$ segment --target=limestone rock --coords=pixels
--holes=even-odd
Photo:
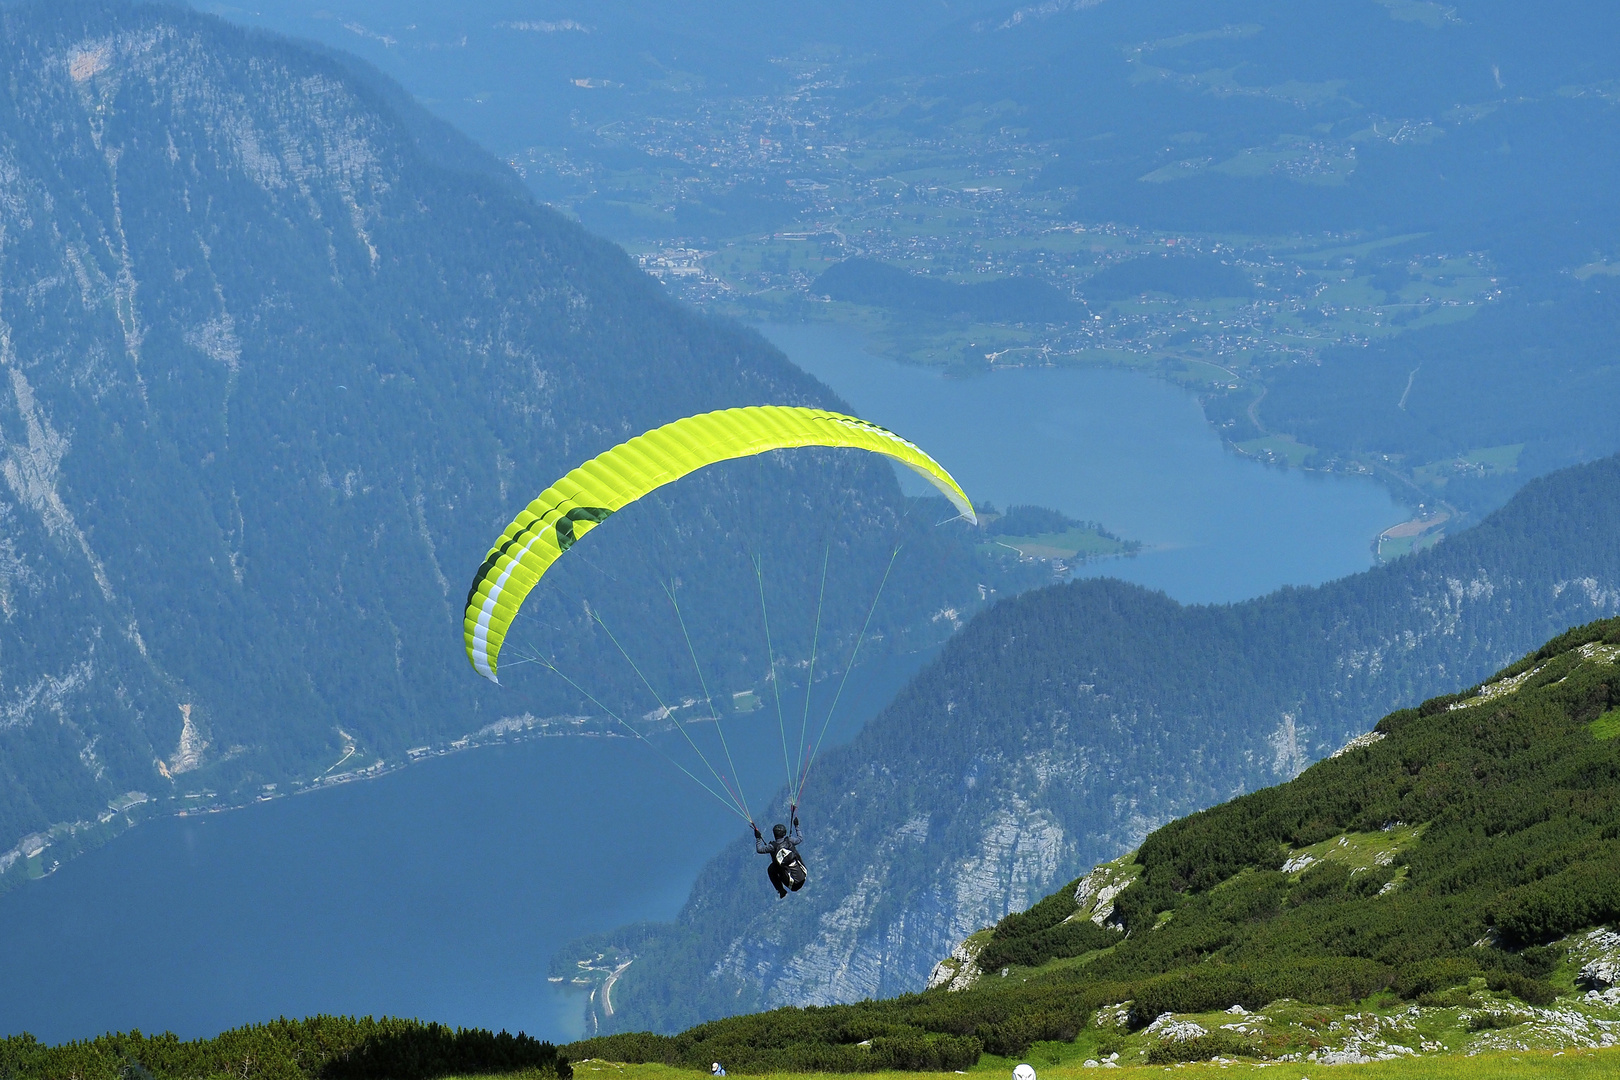
[[[976,962],[978,956],[990,939],[994,930],[984,929],[970,936],[958,945],[949,956],[934,967],[927,984],[928,989],[943,987],[951,991],[963,990],[975,984],[982,974]]]
[[[1597,928],[1579,937],[1571,946],[1571,958],[1584,962],[1577,977],[1577,986],[1582,989],[1604,991],[1620,985],[1620,934],[1606,928]]]

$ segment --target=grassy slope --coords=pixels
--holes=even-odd
[[[1408,1059],[1326,1067],[1330,1076],[1344,1080],[1560,1080],[1583,1080],[1613,1077],[1620,1068],[1620,1047],[1607,1049],[1484,1054],[1474,1057]],[[579,1080],[684,1080],[697,1074],[695,1070],[656,1064],[629,1065],[597,1061],[576,1063],[575,1074]],[[1114,1080],[1130,1080],[1163,1075],[1164,1066],[1127,1067],[1105,1073],[1075,1065],[1039,1068],[1040,1080],[1076,1080],[1107,1075]],[[1250,1074],[1276,1076],[1275,1066],[1216,1063],[1198,1063],[1177,1067],[1177,1080],[1210,1080]],[[967,1075],[1008,1075],[1012,1061],[988,1056]],[[915,1080],[927,1076],[951,1077],[956,1073],[923,1074],[908,1072],[871,1074],[875,1080]],[[808,1080],[822,1074],[768,1073],[763,1080],[777,1080],[791,1076]]]
[[[1568,935],[1620,917],[1620,743],[1607,720],[1620,700],[1620,619],[1570,631],[1478,688],[1391,714],[1358,747],[1314,766],[1292,781],[1179,820],[1152,834],[1129,861],[1135,878],[1098,926],[1074,899],[1075,883],[998,926],[984,946],[992,976],[961,992],[935,991],[849,1006],[784,1010],[708,1023],[672,1038],[626,1034],[574,1044],[569,1055],[697,1066],[719,1058],[740,1071],[968,1068],[981,1050],[1007,1055],[1046,1053],[1061,1064],[1077,1053],[1121,1053],[1121,1061],[1165,1060],[1174,1039],[1148,1024],[1166,1012],[1202,1021],[1208,1037],[1187,1054],[1294,1059],[1357,1045],[1372,1057],[1398,1043],[1417,1053],[1602,1041],[1620,1034],[1620,1008],[1576,996]],[[1230,1031],[1213,1019],[1231,1005],[1267,1012]]]
[[[1620,1048],[1487,1054],[1471,1057],[1387,1061],[1328,1067],[1328,1075],[1345,1080],[1563,1080],[1583,1080],[1613,1077],[1620,1068]],[[656,1064],[626,1064],[592,1061],[574,1065],[577,1080],[684,1080],[697,1074],[695,1070]],[[1114,1080],[1134,1080],[1163,1075],[1164,1066],[1127,1067],[1103,1073],[1077,1065],[1045,1066],[1037,1071],[1041,1080],[1088,1080],[1105,1075]],[[1275,1066],[1216,1063],[1196,1063],[1177,1067],[1177,1080],[1210,1080],[1250,1074],[1276,1076]],[[1012,1060],[986,1056],[968,1075],[1008,1075]],[[918,1080],[928,1076],[951,1077],[957,1073],[905,1073],[872,1073],[873,1080]],[[767,1073],[762,1080],[783,1080],[790,1076],[809,1080],[823,1074]]]

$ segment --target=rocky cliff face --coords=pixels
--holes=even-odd
[[[1319,588],[1289,590],[1239,605],[1191,609],[1122,582],[1083,581],[1005,601],[977,617],[853,744],[832,756],[807,793],[803,810],[812,887],[778,904],[746,850],[728,851],[702,875],[677,926],[652,943],[615,993],[614,1029],[673,1028],[713,1015],[776,1005],[838,1002],[922,989],[937,961],[971,933],[1136,844],[1159,823],[1291,777],[1396,707],[1479,679],[1568,626],[1620,612],[1620,460],[1611,458],[1536,481],[1485,523],[1423,554]]]
[[[680,309],[615,248],[533,202],[501,166],[425,115],[373,72],[179,8],[70,1],[6,6],[0,20],[0,506],[0,848],[15,864],[181,795],[240,800],[328,774],[403,762],[406,750],[516,717],[578,714],[577,696],[545,685],[497,696],[467,669],[460,644],[462,591],[491,539],[519,507],[565,469],[634,433],[695,411],[759,402],[837,403],[756,336]],[[542,621],[559,625],[555,653],[588,677],[604,648],[580,599],[606,600],[655,670],[660,657],[640,628],[675,567],[688,575],[687,618],[712,629],[718,673],[757,681],[770,665],[746,655],[759,633],[734,602],[712,552],[754,552],[805,575],[803,508],[836,505],[845,516],[839,555],[889,548],[904,506],[886,465],[803,455],[699,476],[654,509],[656,529],[627,526],[593,541],[598,562],[534,605]],[[938,607],[977,602],[966,545],[935,544],[926,579],[896,591],[921,605],[882,629],[890,641]],[[605,575],[598,566],[620,558],[636,572]],[[874,583],[857,574],[842,583],[864,597]],[[664,665],[689,670],[683,645]]]

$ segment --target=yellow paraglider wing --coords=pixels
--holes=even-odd
[[[470,662],[479,673],[495,682],[497,661],[504,638],[525,597],[560,555],[588,531],[616,511],[656,489],[707,465],[781,449],[813,446],[860,449],[885,455],[912,468],[940,490],[969,521],[977,521],[972,505],[959,485],[937,462],[913,444],[880,427],[854,417],[819,409],[781,406],[759,406],[724,410],[683,418],[626,441],[578,467],[546,489],[511,522],[480,567],[469,592],[464,615],[465,645]]]

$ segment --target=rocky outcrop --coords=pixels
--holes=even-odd
[[[944,959],[937,964],[930,975],[926,989],[944,988],[951,991],[964,990],[974,985],[983,974],[977,964],[978,956],[990,939],[992,931],[987,929],[971,935],[961,943]]]
[[[1086,918],[1099,926],[1105,925],[1113,914],[1116,898],[1141,875],[1142,867],[1134,861],[1134,852],[1113,861],[1097,866],[1082,878],[1076,888],[1074,898],[1079,910],[1073,918]]]
[[[1620,985],[1620,934],[1608,928],[1597,928],[1576,939],[1570,946],[1571,959],[1581,964],[1577,978],[1577,986],[1588,991],[1607,991]]]

